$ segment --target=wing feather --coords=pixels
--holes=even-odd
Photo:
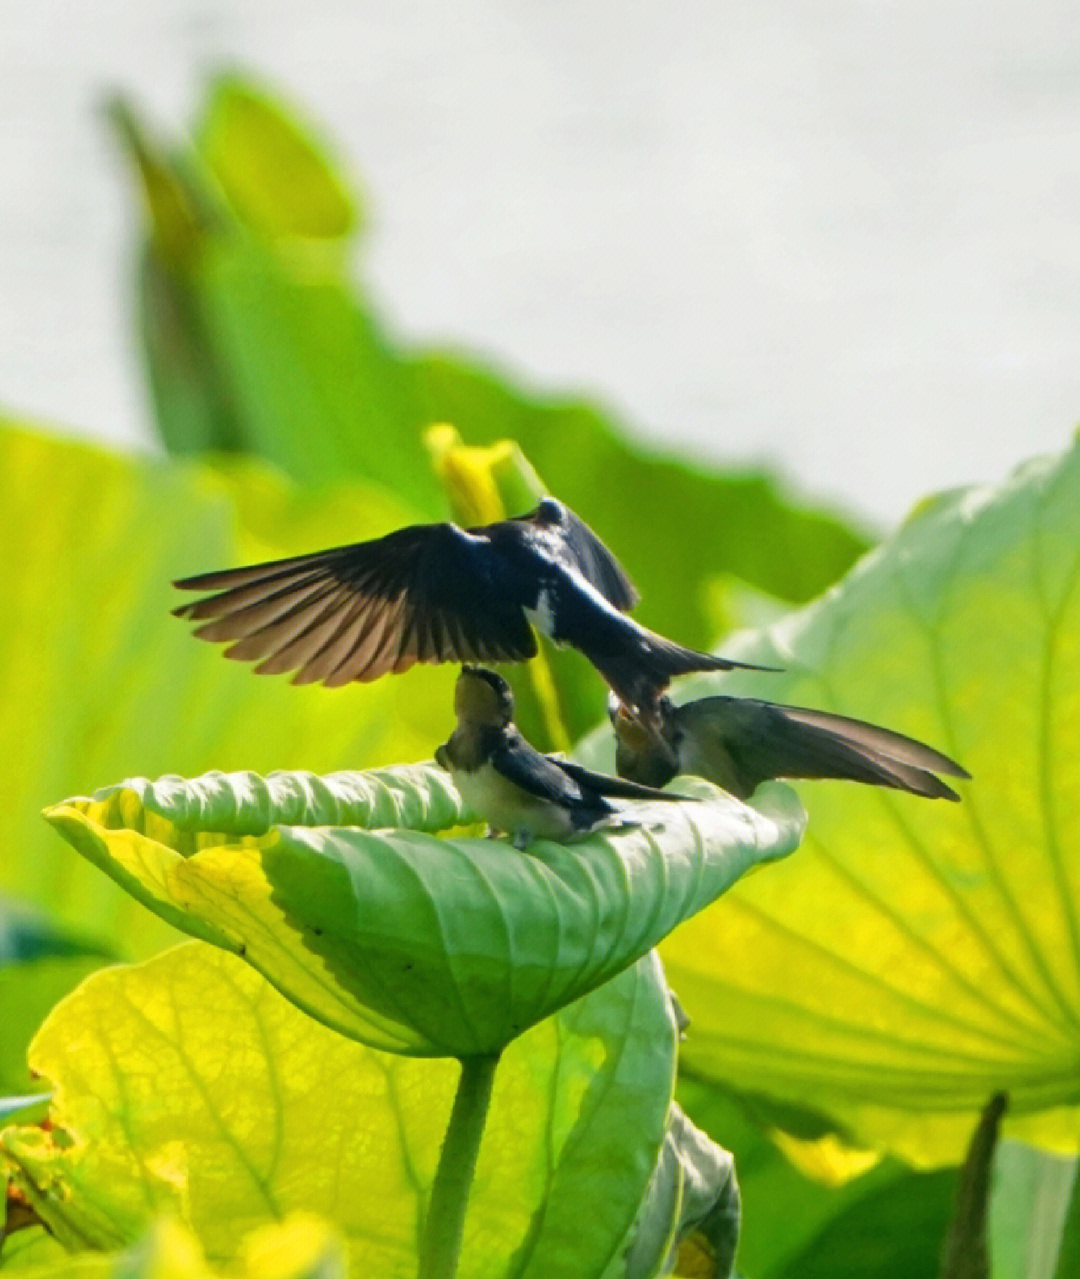
[[[339,607],[341,587],[334,582],[322,583],[317,593],[294,604],[284,612],[276,613],[268,620],[264,620],[255,606],[249,606],[242,615],[227,615],[198,627],[194,633],[200,638],[215,641],[236,640],[227,653],[242,661],[272,656],[313,627],[319,620]]]
[[[529,795],[571,809],[604,807],[603,801],[590,795],[561,768],[558,762],[538,752],[511,726],[507,739],[492,752],[490,762],[494,769]]]
[[[302,669],[305,683],[321,681],[329,684],[334,674],[355,648],[368,622],[369,601],[361,597],[348,599],[335,610],[336,628],[313,658]]]
[[[648,800],[693,802],[692,797],[662,790],[624,779],[594,772],[569,760],[553,759],[553,763],[582,787],[604,796]]]
[[[954,760],[926,744],[894,731],[865,722],[836,714],[796,707],[783,707],[785,718],[830,731],[848,742],[898,762],[964,779],[970,779],[970,774]]]
[[[365,682],[391,670],[402,671],[416,662],[500,660],[521,661],[536,654],[536,641],[519,602],[497,587],[489,570],[490,542],[483,536],[446,524],[412,526],[372,541],[248,567],[199,575],[175,583],[180,588],[215,592],[174,610],[178,616],[201,621],[194,634],[208,641],[233,641],[225,655],[238,660],[258,660],[257,672],[266,674],[297,670],[296,683],[321,681],[334,686],[353,680]]]
[[[694,742],[701,757],[714,760],[718,772],[731,768],[747,794],[763,780],[778,778],[836,778],[860,781],[914,792],[927,797],[959,799],[934,773],[967,778],[967,772],[945,755],[913,739],[869,723],[826,712],[774,704],[754,699],[714,697],[685,704],[675,709],[679,731]]]

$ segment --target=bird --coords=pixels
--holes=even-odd
[[[866,722],[827,712],[748,698],[715,695],[675,706],[667,696],[659,700],[654,724],[646,726],[629,716],[615,697],[609,698],[608,712],[616,736],[616,770],[619,776],[659,788],[679,774],[691,773],[716,784],[739,798],[747,799],[762,781],[774,779],[845,779],[909,792],[925,797],[959,801],[961,797],[935,774],[969,780],[970,774],[954,760],[917,740]]]
[[[465,665],[456,681],[454,699],[457,724],[449,739],[435,751],[435,761],[449,772],[465,803],[492,827],[510,834],[515,848],[524,849],[536,838],[563,841],[601,825],[633,823],[611,800],[694,801],[689,797],[590,771],[568,760],[538,752],[513,724],[514,702],[511,687],[501,675],[487,668]]]
[[[528,514],[468,529],[449,522],[408,526],[376,539],[282,560],[183,578],[174,587],[212,593],[172,610],[176,616],[201,622],[193,634],[204,640],[229,642],[225,657],[256,662],[255,672],[267,674],[295,671],[294,683],[319,682],[334,687],[404,671],[417,662],[501,663],[525,661],[538,653],[534,626],[557,644],[576,648],[592,663],[631,714],[647,720],[673,676],[696,671],[722,671],[748,665],[685,648],[641,626],[625,614],[638,603],[638,593],[616,558],[584,521],[556,498],[546,497]]]

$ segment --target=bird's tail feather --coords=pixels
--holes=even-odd
[[[660,696],[673,678],[690,673],[739,669],[774,672],[779,668],[742,662],[684,647],[650,631],[645,631],[637,645],[620,647],[608,653],[598,654],[590,651],[588,655],[609,685],[625,705],[640,713],[651,714]]]
[[[649,631],[647,641],[648,660],[656,672],[670,679],[675,676],[703,671],[725,671],[735,669],[776,672],[779,668],[734,660],[684,647]]]

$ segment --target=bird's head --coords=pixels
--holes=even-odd
[[[552,496],[544,496],[533,512],[531,518],[538,526],[559,526],[564,523],[565,515],[565,508],[562,503]]]
[[[455,686],[454,707],[459,722],[477,726],[505,727],[512,721],[514,710],[513,693],[507,681],[500,675],[486,668],[473,666],[464,666]]]
[[[652,716],[647,719],[635,714],[613,692],[608,698],[608,715],[615,734],[617,772],[624,778],[646,785],[658,787],[663,786],[679,772],[677,746],[675,735],[674,707],[667,697],[659,697]]]

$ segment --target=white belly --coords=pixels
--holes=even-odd
[[[531,796],[506,779],[489,764],[485,764],[471,772],[456,769],[453,774],[454,783],[462,798],[471,810],[494,828],[508,833],[517,839],[520,835],[563,841],[573,832],[569,814],[556,804]]]

